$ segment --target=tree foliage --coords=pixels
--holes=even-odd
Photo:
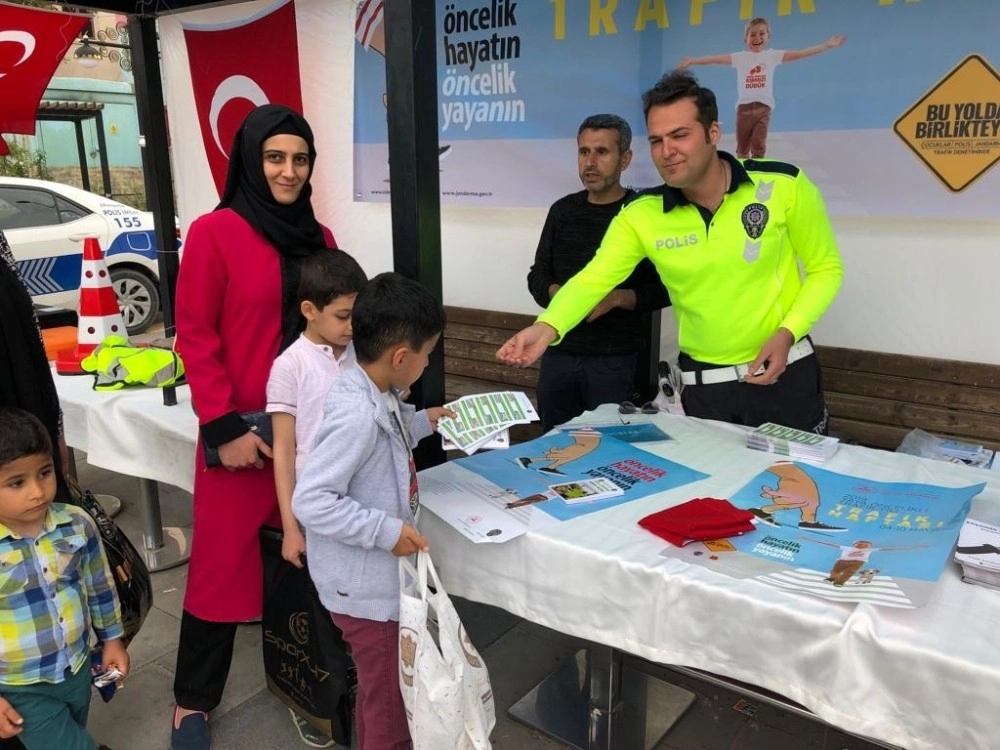
[[[44,153],[30,148],[21,140],[7,135],[5,139],[11,153],[4,157],[0,157],[0,176],[23,177],[47,180],[51,178]]]

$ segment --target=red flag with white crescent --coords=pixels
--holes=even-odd
[[[183,24],[198,119],[209,164],[219,195],[223,192],[228,165],[228,153],[237,130],[251,110],[265,103],[282,104],[302,113],[302,101],[294,0],[284,0],[276,5],[248,19],[217,25],[201,25]]]
[[[73,42],[89,21],[89,16],[37,9],[23,6],[0,3],[0,133],[34,134],[36,130],[36,116],[38,105],[58,66]],[[8,152],[6,146],[0,138],[0,156]]]

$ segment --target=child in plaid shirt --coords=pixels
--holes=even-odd
[[[91,694],[90,661],[91,627],[103,643],[102,668],[116,667],[126,674],[130,660],[121,640],[123,633],[119,605],[112,578],[94,522],[80,509],[55,502],[56,480],[49,434],[38,419],[22,409],[1,408],[0,413],[0,654],[0,738],[18,737],[27,749],[93,750],[97,746],[85,729]]]

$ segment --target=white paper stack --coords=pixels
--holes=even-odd
[[[832,457],[839,448],[839,439],[779,425],[772,423],[766,423],[746,434],[746,447],[787,456],[791,458],[822,462]]]
[[[1000,527],[967,517],[961,530],[954,558],[961,565],[963,581],[1000,590]]]
[[[537,412],[524,392],[503,391],[466,396],[445,405],[457,414],[455,419],[444,417],[439,420],[437,431],[442,434],[446,449],[454,447],[470,455],[482,448],[509,447],[508,430],[512,425],[530,423],[539,419]]]

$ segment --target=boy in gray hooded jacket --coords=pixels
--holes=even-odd
[[[454,414],[441,406],[417,412],[398,397],[420,377],[445,325],[443,306],[421,285],[394,273],[384,273],[372,279],[357,296],[352,315],[353,340],[358,366],[346,369],[329,391],[314,448],[293,493],[292,510],[305,529],[309,571],[322,601],[350,645],[358,676],[356,723],[360,750],[402,750],[411,744],[398,681],[398,616],[399,582],[397,558],[427,550],[427,540],[417,532],[415,520],[419,504],[412,446],[432,432],[440,416]]]

